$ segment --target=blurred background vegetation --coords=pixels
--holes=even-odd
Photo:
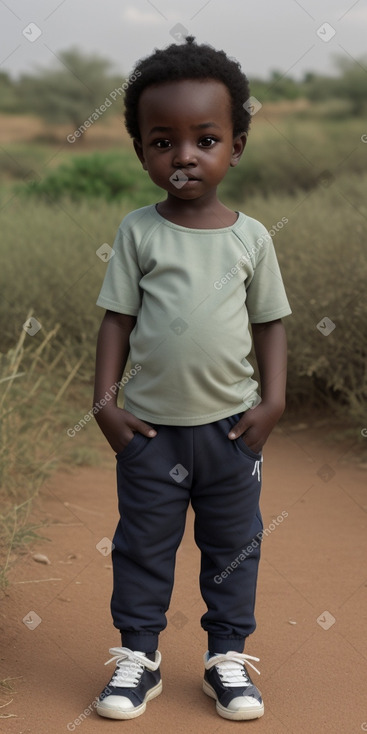
[[[1,582],[6,583],[6,573],[15,553],[36,536],[39,527],[32,516],[32,502],[42,481],[55,467],[97,462],[101,436],[92,421],[71,439],[66,434],[91,408],[96,336],[103,313],[95,304],[106,266],[95,253],[105,241],[112,246],[117,227],[126,212],[165,198],[141,168],[123,125],[123,95],[109,95],[125,81],[112,75],[109,59],[88,57],[71,48],[60,56],[62,64],[14,79],[5,72],[0,72],[0,201],[2,238],[0,392],[0,498],[2,506],[0,525]],[[367,269],[366,251],[367,187],[367,90],[366,59],[351,63],[336,57],[333,78],[307,73],[300,82],[275,70],[268,80],[250,79],[251,92],[263,105],[252,120],[249,142],[240,166],[230,170],[219,191],[226,205],[246,212],[271,228],[285,217],[289,222],[273,236],[293,314],[285,320],[289,344],[288,419],[311,423],[326,416],[329,434],[350,440],[358,455],[366,440],[360,432],[366,424],[365,411],[367,392],[366,349],[367,311],[365,297]],[[69,138],[108,98],[112,103],[73,143]],[[43,327],[31,338],[22,327],[32,314]],[[327,316],[336,326],[326,338],[316,326]]]

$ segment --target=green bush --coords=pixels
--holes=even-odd
[[[40,181],[34,181],[21,190],[27,195],[36,195],[50,201],[57,201],[66,196],[76,201],[86,198],[102,198],[108,201],[120,200],[124,197],[133,198],[138,194],[146,195],[160,191],[143,172],[139,162],[132,157],[130,153],[122,152],[117,153],[113,152],[103,153],[96,152],[92,154],[72,157],[70,161],[64,163],[55,170],[50,172]]]

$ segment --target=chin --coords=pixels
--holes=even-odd
[[[191,200],[200,198],[203,196],[203,192],[197,193],[199,192],[189,189],[185,189],[185,187],[183,187],[183,188],[177,191],[169,191],[168,193],[175,197],[179,199],[186,200]]]

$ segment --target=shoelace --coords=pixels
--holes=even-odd
[[[146,657],[144,653],[139,651],[133,651],[128,648],[122,647],[115,647],[108,650],[112,656],[105,664],[106,665],[112,662],[116,663],[116,669],[109,685],[116,687],[136,687],[145,668],[154,671],[159,667],[161,660],[161,654],[157,651],[156,656],[157,660],[153,661]]]
[[[235,687],[251,685],[250,681],[243,666],[246,663],[260,675],[260,671],[249,661],[253,660],[259,662],[259,658],[251,656],[246,654],[233,651],[229,651],[229,652],[212,656],[209,660],[204,660],[205,666],[208,670],[215,666],[216,666],[222,682],[225,685]]]

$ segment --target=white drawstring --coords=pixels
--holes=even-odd
[[[262,454],[260,460],[255,460],[254,469],[253,468],[252,476],[254,476],[256,471],[257,471],[258,479],[259,483],[261,481],[261,477],[260,470],[261,464],[263,461],[263,456]]]

